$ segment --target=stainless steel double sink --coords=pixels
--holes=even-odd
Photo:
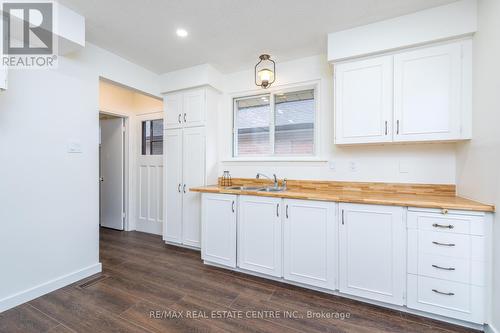
[[[273,187],[271,186],[265,187],[245,186],[233,186],[231,187],[227,187],[224,189],[231,190],[247,191],[262,192],[282,192],[286,191],[286,188],[282,187]]]

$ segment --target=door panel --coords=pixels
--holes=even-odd
[[[205,89],[200,89],[189,91],[184,93],[183,98],[183,118],[184,126],[187,127],[200,126],[204,125],[205,119]]]
[[[277,277],[282,277],[282,222],[281,218],[282,200],[279,198],[265,198],[253,196],[240,196],[238,208],[238,266],[241,268]]]
[[[183,93],[173,93],[165,96],[164,99],[165,128],[178,128],[182,127],[182,123],[183,121],[182,117],[183,111],[182,112],[183,107],[182,103],[183,103]]]
[[[335,66],[335,87],[336,105],[335,144],[386,142],[392,141],[392,99],[393,95],[392,86],[392,55],[372,59],[352,62]]]
[[[182,240],[182,167],[182,129],[174,129],[164,131],[165,161],[165,168],[166,186],[165,190],[166,214],[165,233],[164,237],[166,241],[181,244]]]
[[[217,194],[203,194],[202,197],[202,226],[203,230],[202,255],[203,260],[223,265],[234,268],[236,267],[236,240],[237,196],[233,195]]]
[[[123,219],[124,207],[124,143],[123,120],[121,117],[116,119],[104,119],[100,120],[101,139],[100,156],[100,171],[101,175],[100,196],[100,222],[101,226],[120,230],[124,229]]]
[[[284,224],[284,279],[329,289],[335,289],[336,255],[336,238],[335,203],[298,200],[284,200],[285,209]]]
[[[402,53],[394,57],[395,120],[396,124],[395,141],[409,141],[458,139],[460,135],[461,107],[461,55],[462,49],[460,43],[455,43]]]
[[[183,207],[182,212],[183,225],[182,236],[183,244],[195,247],[200,247],[200,242],[201,214],[200,210],[201,198],[199,193],[189,191],[189,188],[201,186],[205,185],[205,132],[204,128],[197,127],[193,128],[185,128],[183,131],[183,150],[182,154],[183,158]]]
[[[339,267],[340,277],[340,291],[344,293],[358,296],[398,305],[404,305],[404,294],[406,269],[405,262],[406,252],[405,248],[406,228],[403,219],[403,207],[395,207],[349,204],[340,204],[340,263]]]

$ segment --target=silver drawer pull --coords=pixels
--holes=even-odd
[[[453,271],[456,269],[452,267],[445,268],[447,267],[442,267],[437,265],[433,265],[431,266],[437,269],[445,270],[449,271]]]
[[[436,245],[442,246],[453,247],[457,245],[450,243],[442,243],[434,241],[432,243]]]
[[[444,225],[436,224],[437,223],[433,224],[433,227],[438,228],[452,229],[455,227],[452,225]]]
[[[454,296],[455,294],[450,292],[448,293],[442,292],[435,289],[432,289],[433,292],[439,294],[449,296]]]

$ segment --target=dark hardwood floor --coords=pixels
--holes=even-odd
[[[101,261],[103,265],[103,273],[46,295],[23,305],[0,314],[0,332],[52,332],[81,332],[85,333],[114,332],[351,332],[428,332],[438,333],[461,332],[476,332],[464,328],[335,296],[325,294],[203,265],[198,252],[166,246],[159,237],[136,232],[127,233],[101,229]],[[315,313],[318,318],[307,318],[308,311]],[[223,318],[211,317],[217,315]]]

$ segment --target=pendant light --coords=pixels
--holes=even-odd
[[[269,88],[275,81],[276,66],[274,61],[270,59],[270,55],[266,54],[262,54],[259,58],[260,60],[255,67],[255,84],[265,89]]]

